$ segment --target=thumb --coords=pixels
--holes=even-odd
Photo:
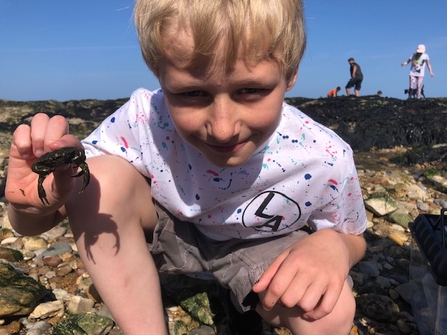
[[[71,167],[72,166],[67,166],[67,168],[61,169],[53,172],[53,180],[49,185],[49,189],[47,192],[47,197],[51,203],[50,197],[53,201],[65,203],[72,191],[75,185],[75,178],[72,177],[75,175],[76,170]]]

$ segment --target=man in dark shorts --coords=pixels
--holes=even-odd
[[[346,86],[346,94],[348,97],[351,93],[350,89],[354,86],[355,92],[355,96],[359,96],[360,94],[359,92],[361,88],[361,84],[363,80],[363,75],[360,66],[355,62],[354,58],[350,57],[348,61],[350,65],[350,73],[351,77]]]

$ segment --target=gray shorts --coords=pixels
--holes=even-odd
[[[150,251],[153,256],[159,272],[171,274],[210,275],[209,278],[215,278],[222,286],[231,290],[233,300],[242,311],[247,311],[255,308],[258,303],[258,296],[252,291],[252,287],[278,255],[295,242],[307,236],[311,230],[300,230],[281,236],[271,238],[247,240],[232,239],[227,241],[219,241],[213,240],[204,235],[190,222],[181,221],[156,204],[159,220],[153,235],[153,240],[148,245]]]

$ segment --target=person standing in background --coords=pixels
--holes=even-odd
[[[350,89],[354,86],[355,92],[355,96],[359,96],[360,95],[359,91],[361,90],[361,84],[363,80],[363,74],[359,65],[355,62],[354,58],[350,57],[348,61],[350,65],[350,73],[351,77],[346,86],[346,94],[348,97],[351,93]]]
[[[425,53],[426,49],[425,45],[419,44],[417,48],[415,53],[410,56],[407,61],[401,63],[401,66],[405,66],[411,63],[410,71],[409,76],[409,88],[408,93],[410,98],[413,90],[417,90],[416,94],[416,98],[419,99],[421,95],[422,86],[424,75],[425,66],[426,64],[432,78],[434,75],[431,65],[429,61],[429,56]]]

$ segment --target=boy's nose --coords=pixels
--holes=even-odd
[[[237,104],[226,101],[226,99],[216,99],[214,103],[210,107],[210,120],[208,124],[208,135],[212,137],[219,142],[224,143],[231,141],[231,139],[239,133],[240,127],[240,123],[237,116]]]

